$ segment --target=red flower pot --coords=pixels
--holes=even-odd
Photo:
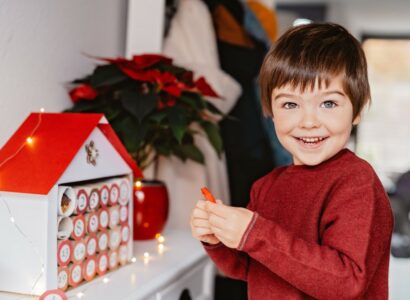
[[[158,233],[161,233],[164,228],[168,216],[169,204],[168,194],[166,186],[164,182],[156,180],[148,180],[144,179],[135,181],[134,187],[133,200],[134,207],[133,220],[134,225],[133,232],[133,240],[145,240],[154,239]]]

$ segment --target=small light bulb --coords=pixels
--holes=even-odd
[[[142,182],[139,180],[138,179],[135,183],[135,187],[140,188],[142,187]]]
[[[104,277],[103,280],[104,283],[107,283],[111,280],[107,277]]]
[[[147,252],[146,251],[143,255],[143,259],[144,265],[148,265],[148,264],[150,260],[150,254]]]
[[[163,244],[159,244],[158,247],[158,252],[159,254],[163,254],[165,246]]]
[[[45,110],[44,108],[40,108],[40,112],[42,113],[46,111]]]
[[[44,273],[45,269],[43,266],[41,269],[41,273]]]
[[[137,259],[136,257],[132,257],[131,260],[132,263],[134,263],[138,260]]]
[[[157,237],[158,242],[160,243],[164,243],[165,239],[162,235],[158,234],[160,235]]]
[[[15,223],[15,221],[14,217],[10,217],[10,221],[13,223]]]
[[[79,292],[75,295],[80,299],[85,295],[83,292]]]
[[[26,141],[27,141],[28,144],[32,144],[33,142],[33,138],[31,137],[27,137]]]

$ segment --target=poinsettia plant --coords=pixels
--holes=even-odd
[[[98,58],[103,64],[96,66],[92,74],[72,82],[74,86],[69,93],[73,103],[73,107],[65,111],[76,112],[99,112],[104,114],[140,168],[144,169],[161,155],[166,156],[174,155],[183,160],[190,159],[204,164],[204,155],[194,142],[194,135],[199,133],[190,126],[196,122],[203,130],[216,152],[220,155],[222,151],[222,141],[217,123],[212,122],[212,114],[223,115],[205,96],[219,98],[203,77],[194,81],[193,72],[177,66],[172,63],[172,59],[161,55],[151,54],[135,56],[131,59],[119,58]]]

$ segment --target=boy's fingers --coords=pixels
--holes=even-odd
[[[211,230],[216,237],[221,240],[224,240],[224,233],[223,229],[216,227],[211,227]]]
[[[196,205],[196,207],[202,209],[202,210],[206,210],[207,209],[206,206],[206,201],[200,200],[199,200]]]
[[[217,227],[221,229],[223,229],[225,226],[225,219],[215,214],[210,214],[209,219],[209,223],[211,226],[212,227]]]
[[[229,215],[231,211],[231,207],[229,206],[227,206],[221,203],[222,204],[216,204],[208,202],[207,205],[207,210],[212,213],[217,215],[223,218],[225,218]]]
[[[194,231],[195,231],[195,234],[199,237],[203,236],[204,235],[213,234],[212,230],[210,228],[196,227]]]
[[[211,243],[215,244],[215,242],[219,242],[220,241],[216,241],[216,237],[212,234],[208,234],[208,235],[201,236],[200,239],[202,241],[206,243]]]
[[[217,204],[223,204],[222,200],[218,199],[216,201]]]
[[[201,219],[195,218],[192,222],[195,227],[209,228],[210,226],[210,225],[209,221],[205,219]]]
[[[193,211],[192,216],[194,218],[204,219],[208,219],[209,215],[207,211],[197,208],[196,207]]]

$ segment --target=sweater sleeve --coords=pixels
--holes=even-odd
[[[258,215],[241,242],[238,248],[279,276],[306,294],[319,299],[360,299],[365,292],[383,256],[389,255],[393,221],[392,215],[388,199],[379,180],[370,167],[369,169],[361,170],[357,173],[346,177],[338,183],[330,194],[319,222],[319,239],[317,243],[305,240],[291,233],[273,221]]]
[[[230,248],[221,243],[215,245],[211,245],[203,243],[203,245],[210,258],[211,258],[218,268],[221,271],[227,276],[236,279],[246,281],[248,272],[249,262],[249,255],[242,251],[235,249]],[[263,180],[259,179],[253,186],[251,192],[251,199],[247,207],[248,210],[255,211],[256,209],[256,202],[255,191],[260,189],[254,187],[260,186]],[[255,213],[250,223],[253,224],[256,220],[257,213]],[[244,235],[249,234],[247,229]],[[251,227],[253,226],[248,226],[248,230]]]
[[[246,281],[247,277],[249,258],[247,254],[243,252],[233,249],[227,247],[221,243],[214,245],[208,245],[203,243],[205,249],[209,256],[213,261],[219,270],[229,277],[235,279]]]

